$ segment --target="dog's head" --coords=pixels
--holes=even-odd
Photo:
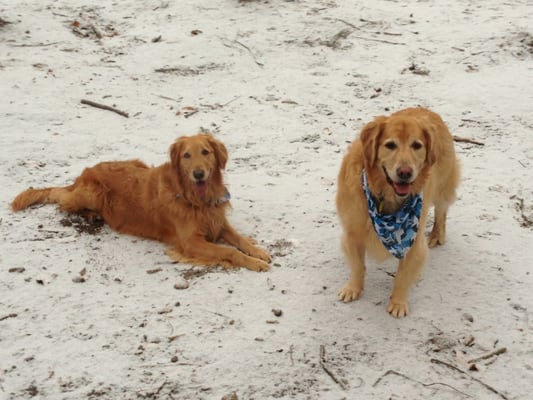
[[[178,173],[182,185],[192,188],[193,192],[199,197],[205,197],[211,184],[218,185],[222,185],[222,170],[225,168],[228,157],[227,149],[223,143],[216,139],[211,134],[205,133],[201,133],[194,136],[186,136],[178,138],[170,147],[170,157],[172,166]]]
[[[392,188],[395,195],[401,198],[413,193],[417,193],[421,191],[424,181],[427,177],[429,169],[435,162],[435,154],[432,144],[433,130],[432,126],[426,126],[416,119],[408,116],[397,116],[385,117],[381,116],[376,118],[362,129],[360,137],[363,147],[365,169],[374,176],[381,176],[381,181],[385,181]]]

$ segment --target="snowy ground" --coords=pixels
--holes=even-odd
[[[89,2],[66,0],[0,0],[0,149],[0,399],[468,399],[527,399],[533,391],[533,281],[531,259],[533,255],[533,39],[531,2],[514,0],[501,1],[269,0],[262,1],[212,0]],[[344,305],[335,298],[349,273],[339,246],[340,229],[335,213],[336,176],[347,145],[371,117],[420,104],[440,113],[454,134],[485,144],[455,143],[464,170],[459,198],[449,215],[448,244],[433,251],[421,282],[411,291],[411,315],[400,321],[385,312],[396,264],[368,262],[367,287],[360,301]],[[85,167],[104,160],[139,158],[154,165],[166,161],[168,145],[178,136],[196,133],[202,126],[226,143],[231,155],[226,175],[233,198],[232,222],[242,232],[254,236],[274,254],[273,267],[268,273],[209,271],[169,263],[160,244],[77,223],[51,205],[14,214],[8,204],[25,187],[69,184]],[[106,104],[130,113],[128,117],[80,104],[82,98]],[[504,353],[468,364],[469,359],[504,348]],[[173,286],[186,278],[190,287],[179,291]]]

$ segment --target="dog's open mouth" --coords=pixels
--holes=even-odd
[[[194,190],[197,196],[202,197],[206,195],[208,188],[207,182],[204,180],[197,180],[194,184]]]
[[[411,187],[411,183],[403,182],[397,183],[399,182],[392,182],[392,186],[395,192],[398,196],[407,196],[410,192]]]
[[[395,194],[401,197],[407,196],[410,192],[412,183],[408,182],[396,182],[392,180],[389,176],[384,166],[383,169],[385,175],[388,182],[393,188]]]

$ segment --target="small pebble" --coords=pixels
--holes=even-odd
[[[282,315],[283,313],[281,309],[272,309],[273,314],[277,317],[283,316]]]
[[[81,276],[77,276],[72,279],[72,282],[77,283],[83,283],[87,280],[83,277]]]
[[[464,313],[462,316],[462,319],[472,323],[474,322],[474,319],[472,315],[468,313]]]
[[[225,395],[220,399],[222,400],[239,400],[237,395],[236,392],[232,392],[232,393]]]
[[[178,290],[188,289],[189,285],[188,281],[183,278],[179,280],[174,284],[174,288]]]
[[[171,360],[172,363],[176,363],[178,361],[178,357],[177,356],[173,356],[171,359]]]

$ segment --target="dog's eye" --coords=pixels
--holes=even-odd
[[[411,146],[414,150],[418,150],[422,148],[423,144],[417,141],[416,141],[414,142],[413,142]]]
[[[187,152],[183,154],[183,157],[187,159],[191,157],[190,153]]]
[[[207,156],[209,154],[209,150],[205,149],[203,149],[201,153],[202,155]]]
[[[397,147],[396,143],[392,142],[388,142],[383,145],[387,148],[387,149],[392,150],[396,149]]]

